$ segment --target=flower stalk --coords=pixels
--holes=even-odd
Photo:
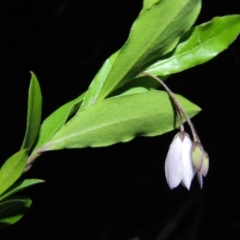
[[[176,98],[174,94],[162,80],[156,76],[142,71],[141,75],[148,76],[154,79],[160,83],[162,87],[166,90],[173,101],[178,118],[180,128],[180,132],[175,136],[173,141],[170,146],[166,159],[165,164],[165,173],[168,185],[171,189],[177,187],[181,183],[188,189],[190,189],[191,182],[196,172],[197,172],[198,181],[201,188],[203,187],[203,176],[206,177],[209,167],[209,158],[201,143],[200,139],[194,126],[189,116],[180,103]],[[193,143],[188,135],[184,131],[182,115],[184,116],[191,130],[193,141]]]

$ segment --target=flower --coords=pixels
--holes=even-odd
[[[170,188],[172,189],[176,187],[181,183],[189,190],[193,177],[195,176],[196,170],[193,164],[191,155],[192,143],[192,142],[188,134],[184,132],[179,132],[174,138],[171,144],[166,158],[165,165],[165,173],[167,182]]]

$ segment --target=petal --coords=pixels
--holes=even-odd
[[[172,189],[178,186],[180,183],[182,179],[184,171],[182,160],[182,154],[181,156],[183,142],[182,141],[179,137],[178,135],[177,135],[170,146],[166,159],[165,164],[165,174],[167,182],[170,188]]]
[[[186,135],[183,142],[182,149],[182,160],[184,168],[184,172],[182,180],[182,183],[189,191],[191,183],[193,178],[194,178],[196,171],[196,170],[192,162],[191,154],[192,142],[190,138]]]

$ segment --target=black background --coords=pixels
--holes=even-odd
[[[33,201],[33,205],[23,219],[16,224],[1,231],[0,239],[13,239],[16,235],[20,238],[46,237],[57,239],[61,236],[65,239],[130,239],[136,237],[140,239],[216,239],[220,237],[231,239],[239,239],[240,234],[239,179],[238,132],[237,133],[238,91],[237,86],[240,76],[240,40],[238,39],[224,52],[215,59],[205,64],[172,76],[167,82],[171,89],[199,105],[204,110],[193,120],[204,146],[210,157],[210,171],[204,182],[204,187],[201,191],[195,178],[190,191],[180,186],[172,191],[167,186],[164,174],[164,162],[169,145],[176,131],[158,137],[148,138],[139,137],[128,143],[120,144],[105,148],[89,148],[78,150],[68,150],[46,153],[37,160],[33,167],[24,177],[45,179],[46,183],[24,191]],[[43,95],[43,119],[61,105],[77,96],[86,89],[105,59],[112,53],[121,47],[127,38],[130,27],[141,8],[142,0],[120,1],[66,1],[22,1],[3,2],[0,9],[0,44],[1,124],[2,128],[1,141],[1,163],[19,149],[25,130],[27,95],[30,76],[29,71],[34,71],[39,79]],[[206,22],[216,16],[239,13],[240,9],[238,1],[230,0],[222,4],[212,1],[203,1],[203,9],[196,23]]]

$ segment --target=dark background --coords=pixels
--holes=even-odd
[[[105,148],[89,148],[78,150],[51,152],[45,154],[39,158],[32,168],[24,177],[45,179],[46,183],[24,191],[33,201],[33,205],[23,219],[13,226],[1,231],[0,239],[12,239],[17,236],[26,239],[37,237],[72,239],[130,239],[134,238],[163,240],[168,239],[216,239],[220,237],[230,239],[240,239],[239,176],[239,163],[237,133],[238,91],[237,86],[240,76],[240,38],[215,59],[203,65],[172,76],[167,83],[174,92],[181,94],[201,107],[203,111],[193,120],[202,141],[210,157],[210,171],[204,182],[204,187],[201,191],[195,178],[190,191],[180,186],[172,191],[167,186],[164,174],[164,163],[169,145],[176,131],[158,137],[150,138],[139,137],[128,143],[120,144]],[[19,149],[25,130],[27,95],[30,76],[29,71],[34,71],[39,79],[43,95],[43,119],[61,105],[77,96],[86,89],[105,59],[112,53],[121,47],[127,38],[130,27],[141,8],[142,0],[120,1],[76,1],[72,0],[44,1],[15,1],[3,2],[0,9],[0,41],[1,127],[1,163]],[[222,15],[240,13],[239,3],[235,0],[228,0],[222,5],[213,1],[203,1],[203,9],[196,23],[201,23]]]

